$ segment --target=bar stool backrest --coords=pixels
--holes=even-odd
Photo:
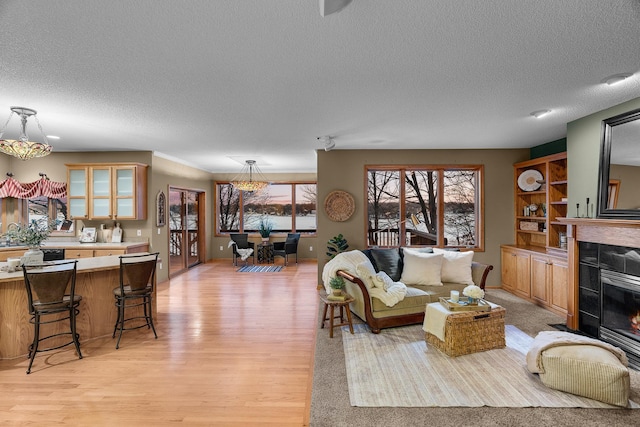
[[[155,276],[157,260],[159,253],[148,254],[128,256],[120,256],[120,283],[121,287],[130,286],[132,292],[145,290],[153,287]]]
[[[74,301],[77,263],[77,260],[50,265],[23,266],[23,271],[28,298],[29,312],[33,314],[36,306],[40,309],[52,309],[68,305],[68,301]],[[68,300],[64,301],[65,294],[69,296]]]

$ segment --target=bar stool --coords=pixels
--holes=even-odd
[[[152,301],[157,261],[159,252],[150,254],[128,255],[120,256],[120,274],[119,287],[113,289],[115,303],[118,313],[112,338],[115,338],[116,332],[120,330],[116,346],[118,350],[123,331],[146,327],[152,329],[157,340],[157,334],[153,322],[153,308]],[[139,310],[133,313],[131,317],[125,319],[125,310],[130,310],[142,306],[142,314]],[[134,326],[124,326],[127,322],[144,319],[144,323],[137,322]]]
[[[75,345],[78,358],[82,359],[79,341],[79,335],[76,331],[76,321],[82,296],[75,294],[75,290],[77,266],[77,260],[52,264],[23,266],[23,271],[28,300],[28,305],[30,317],[29,322],[34,325],[34,339],[28,350],[29,365],[26,374],[30,373],[36,353],[58,349],[71,344]],[[69,332],[59,332],[40,338],[40,326],[65,321],[69,319]],[[41,342],[69,334],[71,341],[43,349],[38,348]],[[60,317],[60,313],[68,313],[66,317]],[[57,315],[52,320],[51,315]]]

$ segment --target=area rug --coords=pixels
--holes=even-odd
[[[237,272],[249,272],[254,273],[273,272],[277,272],[281,271],[283,267],[281,266],[271,266],[249,265],[245,265],[238,269]]]
[[[601,402],[547,388],[534,374],[529,373],[526,367],[525,356],[533,339],[512,325],[507,325],[505,336],[508,347],[451,358],[425,342],[422,325],[385,329],[379,334],[372,334],[365,324],[356,324],[353,336],[346,327],[341,328],[345,355],[349,397],[352,406],[369,407],[497,407],[617,408]],[[640,407],[631,401],[634,408]]]

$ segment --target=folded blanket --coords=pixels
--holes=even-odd
[[[394,282],[385,274],[379,273],[366,275],[369,277],[361,277],[360,272],[367,270],[376,273],[368,258],[359,249],[354,251],[344,252],[337,255],[324,266],[322,277],[323,283],[327,293],[332,292],[328,282],[336,275],[338,270],[342,270],[360,278],[367,287],[371,296],[380,299],[386,306],[391,307],[403,300],[406,294],[406,285],[400,282]],[[364,264],[369,268],[363,269]]]
[[[574,345],[581,344],[597,346],[606,349],[616,356],[624,366],[628,366],[628,361],[625,352],[619,348],[603,341],[571,333],[558,331],[541,331],[535,338],[526,356],[527,367],[530,372],[535,373],[544,373],[544,368],[541,361],[542,357],[541,355],[544,350],[554,347],[566,345]]]
[[[250,255],[254,252],[252,248],[247,248],[245,249],[236,249],[237,253],[239,254],[242,261],[246,261]],[[237,244],[232,240],[228,242],[228,247],[230,247]]]
[[[326,291],[329,295],[332,291],[332,290],[329,284],[331,278],[335,277],[338,270],[342,270],[357,277],[357,265],[364,261],[368,261],[368,258],[360,250],[352,250],[354,251],[343,252],[338,254],[324,265],[322,276],[323,283]]]

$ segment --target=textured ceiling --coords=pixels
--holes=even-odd
[[[316,150],[324,146],[315,138],[327,135],[335,137],[336,149],[485,148],[529,147],[564,137],[567,122],[640,96],[640,3],[636,0],[482,0],[354,0],[344,11],[322,18],[316,0],[142,0],[120,1],[90,0],[0,1],[0,119],[3,123],[11,105],[35,108],[45,132],[62,138],[52,142],[56,151],[150,150],[212,172],[237,172],[244,159],[258,158],[263,172],[313,172],[316,168]],[[617,87],[600,84],[603,77],[622,72],[635,74]],[[547,108],[554,111],[544,119],[534,119],[529,112]],[[31,137],[38,136],[37,128],[30,127]]]

